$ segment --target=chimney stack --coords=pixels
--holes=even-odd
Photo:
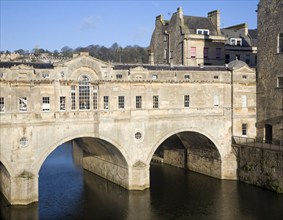
[[[218,34],[220,34],[221,33],[220,28],[220,12],[219,10],[216,10],[212,11],[208,13],[208,17],[213,24],[217,29]]]

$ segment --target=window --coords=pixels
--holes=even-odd
[[[242,79],[247,79],[247,75],[242,75]]]
[[[278,53],[283,53],[283,33],[279,33],[278,38]]]
[[[116,74],[116,79],[122,79],[123,77],[123,75],[121,74]]]
[[[236,60],[240,60],[240,58],[241,58],[239,54],[236,54],[235,57]]]
[[[208,52],[209,48],[208,47],[204,47],[204,58],[208,58]]]
[[[109,109],[109,96],[104,96],[103,99],[104,103],[103,107],[104,105],[104,109]]]
[[[163,35],[163,39],[165,43],[167,40],[167,35],[165,35],[167,34]]]
[[[244,96],[242,96],[242,108],[246,108],[247,106],[247,98],[244,94]]]
[[[42,110],[45,111],[50,111],[50,97],[42,97]]]
[[[230,61],[230,54],[226,54],[225,57],[225,64],[228,64]]]
[[[184,79],[190,79],[190,75],[186,74],[184,75]]]
[[[98,109],[98,96],[97,91],[94,91],[93,94],[93,109]]]
[[[26,112],[27,110],[27,97],[20,97],[19,100],[19,111],[22,112]]]
[[[184,95],[184,107],[190,107],[190,96],[188,95]]]
[[[79,82],[79,109],[83,110],[90,109],[90,93],[89,78],[86,76],[84,75],[80,77]]]
[[[278,77],[277,82],[277,87],[279,88],[283,88],[283,76],[279,76],[281,77]]]
[[[140,96],[136,96],[136,107],[137,109],[141,109],[142,107],[142,97]]]
[[[42,73],[42,78],[47,79],[49,78],[49,74],[47,73]]]
[[[221,48],[216,48],[216,59],[220,59],[221,57]]]
[[[230,45],[235,46],[242,46],[242,39],[240,38],[230,38]]]
[[[242,135],[247,135],[247,124],[242,124]]]
[[[217,107],[219,106],[219,97],[220,96],[216,95],[214,97],[214,106]]]
[[[118,108],[120,109],[124,109],[124,96],[118,96]]]
[[[66,109],[66,97],[65,96],[61,96],[60,99],[60,111],[65,111]]]
[[[152,79],[154,80],[158,79],[158,74],[152,74]]]
[[[196,47],[191,47],[191,58],[196,58]]]
[[[157,96],[153,96],[153,108],[159,108],[159,97]]]
[[[205,35],[209,35],[209,30],[207,29],[196,29],[196,34]]]
[[[75,88],[76,90],[75,85],[71,85],[71,110],[75,110],[76,108],[76,94],[75,90]]]
[[[218,75],[214,75],[213,78],[215,79],[219,79],[219,76]]]
[[[5,112],[5,104],[4,97],[0,97],[0,112]]]
[[[248,53],[246,56],[246,63],[249,64],[250,64],[250,55]]]
[[[163,56],[164,60],[167,60],[167,49],[164,49],[164,58]]]

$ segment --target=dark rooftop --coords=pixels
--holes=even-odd
[[[139,64],[114,64],[113,70],[128,70],[132,68],[141,67],[150,70],[159,70],[159,71],[164,70],[171,71],[169,70],[184,71],[227,71],[227,68],[223,66],[205,66],[201,67],[197,66],[179,66],[161,65],[157,65]]]
[[[0,68],[10,68],[14,66],[22,65],[31,66],[36,69],[52,69],[54,68],[53,64],[49,63],[40,63],[24,62],[0,62]]]

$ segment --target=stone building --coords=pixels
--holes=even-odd
[[[220,28],[220,11],[213,11],[208,13],[208,17],[203,17],[187,16],[183,15],[183,11],[182,8],[178,8],[176,13],[173,14],[170,21],[164,20],[162,15],[156,17],[155,27],[150,44],[149,61],[152,64],[173,64],[189,66],[196,66],[200,64],[209,65],[219,65],[223,64],[224,56],[224,48],[226,39],[222,34]]]
[[[283,4],[282,0],[260,0],[258,7],[258,62],[257,99],[257,136],[262,139],[266,140],[267,142],[282,143],[283,141],[283,15]]]
[[[248,25],[246,23],[242,23],[244,24],[241,24],[221,29],[222,33],[224,34],[227,39],[226,43],[225,44],[225,63],[227,64],[232,61],[235,60],[241,60],[248,64],[250,66],[251,66],[255,67],[257,63],[257,29],[248,29]]]
[[[163,142],[173,136],[177,136],[186,150],[182,157],[187,159],[186,169],[221,179],[237,179],[237,162],[231,146],[233,136],[256,138],[256,72],[240,60],[231,62],[228,66],[201,66],[197,67],[161,65],[127,65],[106,63],[82,53],[71,60],[54,64],[16,63],[0,63],[0,136],[5,138],[0,138],[0,189],[11,204],[27,204],[38,200],[38,174],[41,166],[50,153],[61,144],[73,140],[83,152],[83,168],[88,170],[130,190],[142,190],[149,187],[150,162],[154,153]]]
[[[174,13],[169,21],[164,19],[162,15],[156,16],[155,27],[150,44],[149,55],[149,62],[152,64],[164,64],[192,66],[203,65],[224,65],[236,59],[244,61],[251,66],[255,66],[257,61],[256,51],[257,52],[256,44],[257,40],[257,30],[248,30],[247,24],[241,24],[221,29],[220,28],[220,11],[216,10],[208,13],[208,17],[184,16],[182,8],[178,8],[176,13]]]

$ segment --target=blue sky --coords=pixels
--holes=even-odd
[[[250,29],[256,28],[257,18],[256,12],[258,0],[184,0],[180,1],[176,0],[157,0],[153,1],[147,0],[140,1],[130,0],[125,1],[115,0],[106,0],[102,1],[94,0],[83,1],[69,0],[58,1],[52,0],[23,1],[5,0],[0,0],[1,6],[1,29],[0,50],[8,50],[13,51],[18,49],[31,50],[36,47],[47,49],[51,51],[56,49],[60,51],[62,47],[67,46],[75,49],[80,46],[84,47],[93,44],[109,47],[116,42],[123,47],[130,45],[137,45],[145,47],[149,45],[152,33],[154,29],[155,21],[156,16],[163,14],[165,19],[170,19],[172,13],[176,12],[178,7],[182,7],[185,15],[189,15],[206,17],[208,12],[214,10],[219,9],[221,13],[221,27],[225,27],[247,22]]]

